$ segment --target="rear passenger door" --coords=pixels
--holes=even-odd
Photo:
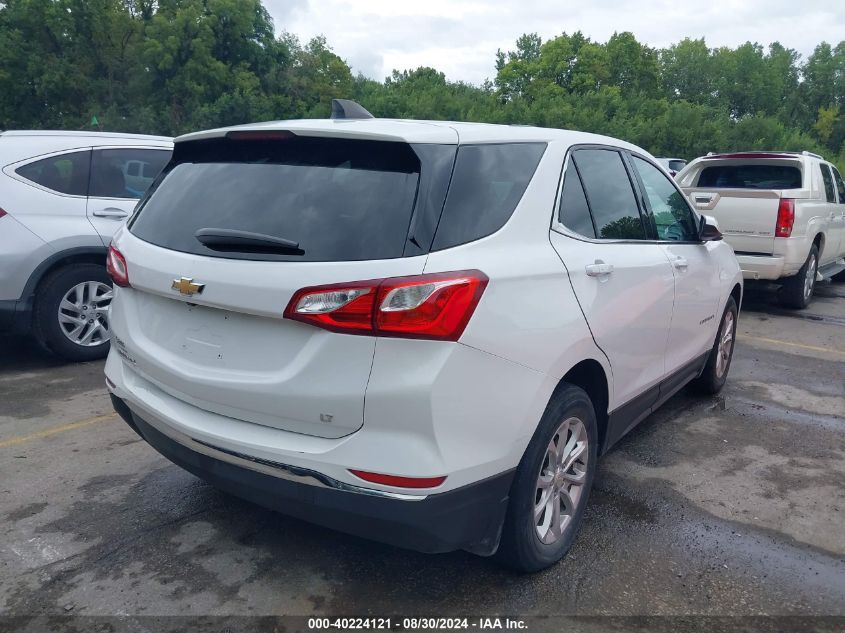
[[[661,170],[645,157],[630,155],[630,162],[639,184],[642,205],[648,212],[648,217],[661,248],[669,259],[674,274],[675,296],[672,322],[666,349],[666,373],[679,382],[684,382],[701,368],[697,361],[711,349],[721,317],[717,312],[721,298],[720,264],[712,252],[719,247],[718,242],[701,242],[698,236],[698,221],[680,190]],[[670,383],[668,390],[676,385]]]
[[[110,242],[112,235],[133,210],[135,206],[169,160],[171,154],[170,150],[163,148],[122,147],[94,149],[91,164],[91,171],[87,209],[89,219],[106,245]]]
[[[612,368],[614,388],[610,405],[611,410],[627,404],[634,413],[646,412],[658,397],[658,384],[665,374],[664,357],[673,310],[674,290],[673,270],[663,250],[649,235],[622,151],[601,145],[573,148],[568,156],[559,200],[557,220],[551,233],[551,242],[568,270],[571,284],[597,344],[609,359]],[[621,435],[627,428],[611,430],[616,435]]]

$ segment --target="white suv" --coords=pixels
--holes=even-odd
[[[674,183],[645,151],[619,140],[571,131],[475,124],[371,119],[360,108],[336,106],[341,117],[351,109],[359,117],[267,123],[198,133],[179,138],[164,177],[113,241],[108,264],[116,286],[111,311],[113,346],[104,370],[115,408],[136,431],[163,455],[220,488],[283,512],[354,534],[432,553],[462,548],[485,556],[497,552],[516,569],[537,570],[557,561],[571,545],[584,511],[598,456],[689,381],[710,394],[723,387],[729,368],[743,281],[734,254],[713,225],[696,216]]]
[[[721,225],[726,240],[734,248],[746,279],[776,281],[781,280],[780,302],[789,307],[805,308],[811,300],[816,281],[835,276],[842,279],[845,268],[845,182],[836,168],[820,156],[807,152],[741,152],[726,154],[711,154],[694,160],[676,178],[698,211],[713,215]]]
[[[104,357],[108,351],[109,331],[107,311],[112,285],[105,269],[106,252],[111,237],[170,158],[173,140],[162,137],[86,132],[42,131],[0,132],[0,331],[33,332],[43,346],[71,360],[90,360]]]

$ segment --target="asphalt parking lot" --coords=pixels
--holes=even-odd
[[[157,615],[399,614],[470,615],[498,613],[530,615],[845,615],[845,284],[819,284],[816,301],[802,313],[780,311],[764,289],[750,289],[739,323],[738,342],[728,384],[721,397],[701,399],[679,394],[626,438],[601,462],[584,527],[569,556],[561,564],[534,576],[515,576],[491,562],[465,553],[431,556],[403,551],[323,529],[267,511],[223,494],[161,458],[113,414],[103,383],[102,362],[68,365],[39,352],[32,343],[0,338],[0,615]]]

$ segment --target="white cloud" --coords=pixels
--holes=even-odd
[[[845,37],[845,3],[827,0],[713,0],[693,3],[686,0],[609,0],[601,3],[567,0],[491,0],[485,3],[472,0],[428,0],[424,2],[405,2],[394,0],[264,0],[279,30],[291,31],[304,41],[323,33],[332,47],[355,71],[380,80],[394,70],[430,66],[444,72],[449,79],[479,83],[495,75],[494,63],[496,49],[511,50],[517,37],[526,32],[538,32],[545,40],[565,31],[569,33],[580,30],[593,39],[604,42],[616,31],[632,31],[639,40],[660,48],[688,37],[705,37],[710,46],[735,46],[749,40],[765,44],[778,41],[807,57],[821,40],[836,44]]]

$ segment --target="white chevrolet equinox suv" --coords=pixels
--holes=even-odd
[[[426,553],[460,549],[500,558],[521,571],[539,570],[559,560],[570,546],[581,523],[599,456],[688,382],[710,395],[723,387],[731,360],[743,279],[735,257],[713,223],[697,216],[672,180],[647,152],[620,140],[572,131],[478,124],[375,119],[353,102],[335,102],[333,119],[265,123],[196,133],[176,139],[173,159],[110,246],[108,267],[116,288],[111,308],[112,347],[104,371],[115,408],[133,429],[170,460],[226,491],[298,518]]]

